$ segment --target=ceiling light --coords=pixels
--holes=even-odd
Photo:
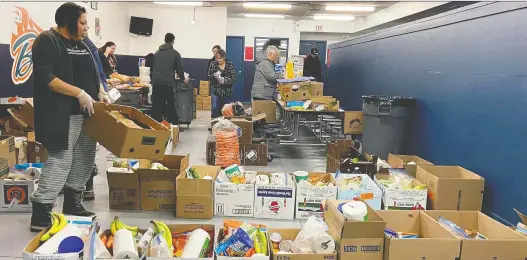
[[[203,2],[193,2],[175,1],[154,1],[155,4],[175,5],[180,6],[202,6],[203,4]]]
[[[281,19],[285,18],[285,15],[277,14],[258,14],[248,13],[243,15],[245,16],[243,17],[250,18],[268,18]]]
[[[313,18],[315,20],[328,20],[347,21],[351,21],[355,19],[355,17],[354,16],[336,15],[331,15],[315,14]]]
[[[359,6],[341,5],[326,5],[325,10],[328,11],[340,11],[359,12],[371,12],[375,11],[375,7],[373,6]]]
[[[289,4],[275,4],[259,3],[247,2],[242,4],[244,8],[263,9],[291,9],[293,5]]]

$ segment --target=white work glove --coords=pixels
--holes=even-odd
[[[112,104],[112,103],[111,99],[110,99],[108,94],[106,92],[102,92],[99,96],[99,100],[102,102],[106,103],[107,104]]]
[[[220,78],[221,76],[221,72],[220,71],[216,71],[214,74],[215,78]]]
[[[222,86],[225,82],[225,78],[223,77],[219,77],[218,79],[218,83],[222,84]]]
[[[88,114],[90,116],[94,114],[94,109],[93,105],[94,101],[91,96],[87,94],[83,89],[82,92],[78,95],[76,97],[78,100],[80,104],[81,111]]]

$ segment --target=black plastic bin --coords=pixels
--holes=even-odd
[[[416,99],[407,97],[389,96],[363,96],[363,111],[364,115],[363,124],[363,152],[376,155],[383,159],[387,159],[389,153],[400,154],[405,152],[408,138],[410,135],[410,122],[414,115],[416,104]]]

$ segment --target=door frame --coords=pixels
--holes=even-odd
[[[244,65],[245,61],[245,37],[243,36],[227,35],[226,38],[225,47],[225,51],[228,51],[226,50],[227,46],[227,40],[228,38],[241,39],[242,41],[242,59],[241,70],[242,72],[241,79],[238,79],[237,77],[237,81],[240,80],[241,80],[241,98],[243,101],[244,93],[244,87],[243,85],[245,73]]]

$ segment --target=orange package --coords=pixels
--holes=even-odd
[[[225,219],[224,222],[223,230],[224,236],[230,235],[229,234],[229,230],[234,230],[241,226],[241,225],[246,222],[230,219]],[[267,228],[267,226],[266,225],[258,224],[252,224],[248,223],[254,227],[257,227],[264,231],[264,233]]]
[[[215,133],[216,141],[216,151],[215,166],[228,167],[235,164],[240,164],[239,147],[237,131],[224,131]]]

